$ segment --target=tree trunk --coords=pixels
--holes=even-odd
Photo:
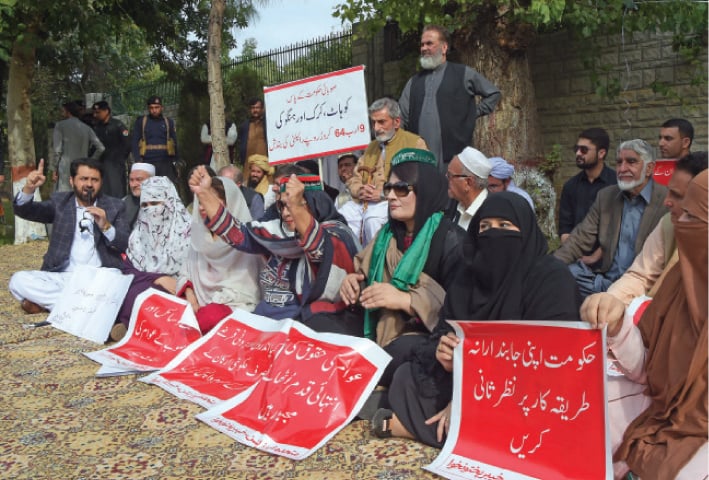
[[[543,152],[534,89],[529,62],[526,52],[529,40],[534,38],[534,33],[518,25],[507,26],[489,17],[488,21],[478,21],[473,29],[457,32],[453,44],[458,47],[454,53],[456,60],[474,68],[499,88],[502,94],[502,99],[493,113],[478,120],[474,137],[474,145],[489,157],[500,156],[513,164],[523,164],[534,163]],[[521,44],[521,39],[528,43]]]
[[[221,68],[221,42],[223,19],[225,8],[225,0],[212,0],[209,21],[208,44],[208,89],[210,101],[210,118],[212,146],[215,166],[217,170],[228,164],[229,159],[226,141],[223,90]]]
[[[22,43],[16,41],[13,46],[9,72],[7,102],[8,138],[8,152],[10,160],[13,189],[13,197],[24,186],[28,173],[36,167],[30,96],[30,91],[34,72],[35,56],[34,41],[31,34],[27,33]],[[42,224],[26,221],[15,216],[15,244],[25,243],[29,240],[46,236],[46,228]],[[40,199],[39,190],[35,194],[35,201]]]

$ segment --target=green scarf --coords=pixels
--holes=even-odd
[[[405,292],[409,291],[410,287],[416,284],[428,257],[431,240],[440,223],[443,216],[443,212],[436,212],[428,218],[410,246],[403,255],[396,267],[390,283],[398,289]],[[381,282],[386,261],[386,252],[393,235],[389,222],[382,227],[376,238],[371,259],[368,285],[377,282]],[[376,336],[376,325],[379,319],[378,315],[373,315],[377,309],[366,309],[364,320],[364,334],[366,338],[374,340]]]

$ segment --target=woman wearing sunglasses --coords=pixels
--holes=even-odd
[[[281,190],[278,198],[279,218],[263,222],[242,223],[225,208],[211,186],[211,178],[201,165],[190,176],[189,185],[206,214],[205,224],[208,229],[218,235],[232,247],[242,251],[262,255],[266,262],[259,274],[261,297],[253,313],[276,319],[294,318],[317,331],[361,335],[361,320],[350,315],[336,316],[330,314],[346,309],[339,296],[338,287],[344,277],[353,270],[353,256],[358,252],[358,243],[342,217],[337,212],[330,197],[319,188],[319,177],[310,176],[302,181],[294,174],[281,179]]]
[[[438,321],[439,313],[447,290],[453,282],[457,267],[462,264],[462,246],[466,233],[442,215],[448,202],[446,177],[438,170],[435,158],[429,151],[414,149],[401,149],[392,159],[390,176],[383,189],[389,210],[389,220],[362,252],[355,257],[355,273],[347,276],[340,289],[341,296],[348,305],[361,305],[365,310],[364,335],[381,345],[393,358],[379,382],[387,387],[395,368],[406,360],[414,347],[425,340]]]
[[[480,320],[579,320],[580,297],[573,278],[563,263],[547,253],[548,248],[546,239],[537,225],[535,215],[527,201],[514,192],[500,192],[489,195],[474,217],[468,230],[472,240],[472,252],[464,268],[459,270],[457,279],[448,291],[441,319],[432,336],[413,353],[411,362],[404,364],[395,372],[389,392],[390,409],[379,409],[372,418],[373,433],[381,437],[397,436],[416,439],[433,446],[441,447],[449,428],[452,387],[453,350],[459,342],[451,326],[443,319]]]

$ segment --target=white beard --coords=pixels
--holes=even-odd
[[[426,70],[432,70],[443,64],[444,61],[442,52],[438,52],[438,53],[431,56],[420,56],[420,59],[419,59],[421,67]]]
[[[396,129],[392,129],[390,132],[386,132],[382,134],[378,135],[375,135],[375,139],[379,142],[381,143],[385,143],[391,140],[396,132]]]
[[[641,178],[636,180],[630,181],[622,181],[618,178],[617,184],[618,186],[621,191],[629,191],[643,184],[644,180],[645,179]]]

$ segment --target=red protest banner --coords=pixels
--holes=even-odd
[[[89,358],[102,364],[111,375],[115,375],[145,371],[157,370],[168,364],[180,351],[199,338],[201,334],[192,309],[186,301],[154,289],[149,289],[137,297],[127,334],[122,341],[111,347],[100,351],[85,353]],[[103,371],[99,370],[99,376]]]
[[[655,167],[653,173],[653,180],[662,185],[667,186],[672,175],[675,169],[676,164],[676,160],[659,159],[655,163]]]
[[[455,351],[454,368],[453,417],[460,421],[451,423],[451,430],[440,455],[427,469],[448,478],[491,479],[530,478],[555,479],[602,479],[612,477],[606,421],[605,366],[605,341],[602,331],[592,329],[580,322],[451,322],[462,341]]]
[[[275,321],[240,310],[236,310],[225,320],[221,322],[204,337],[186,348],[162,370],[140,380],[159,386],[176,396],[199,404],[204,407],[209,407],[221,401],[229,399],[242,392],[260,380],[262,376],[270,372],[276,355],[281,351],[287,340],[287,332],[292,321]]]
[[[333,436],[351,420],[374,388],[390,357],[374,343],[366,339],[342,335],[317,333],[297,322],[282,322],[287,332],[287,341],[275,357],[270,372],[263,374],[253,388],[217,405],[197,418],[244,444],[269,452],[295,459],[306,458]]]

